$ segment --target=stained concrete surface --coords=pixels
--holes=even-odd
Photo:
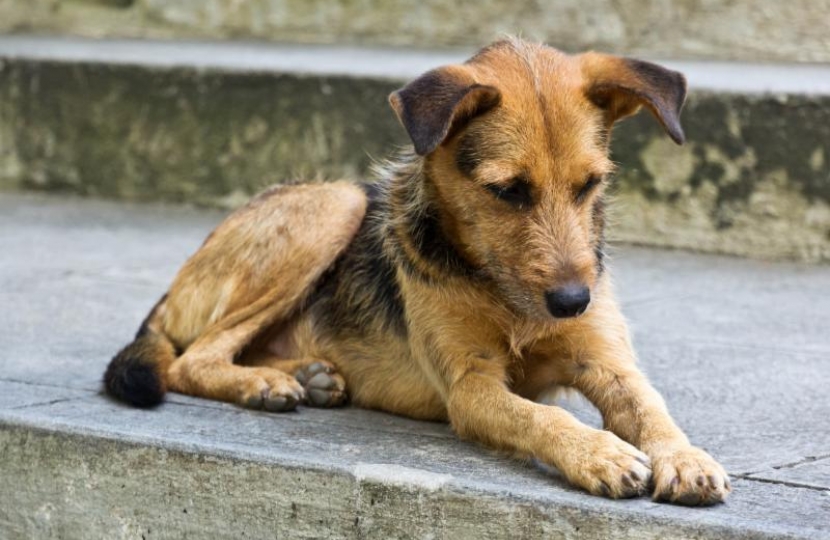
[[[101,396],[99,379],[110,356],[127,341],[187,255],[195,250],[222,213],[176,206],[134,205],[0,193],[0,455],[0,536],[7,538],[123,537],[128,538],[224,537],[333,538],[608,538],[827,538],[830,534],[830,421],[830,346],[825,325],[830,309],[830,267],[771,263],[624,247],[614,248],[612,266],[625,313],[629,316],[643,367],[690,438],[722,461],[732,475],[735,492],[725,505],[707,509],[689,509],[651,503],[647,498],[609,502],[568,487],[557,475],[457,440],[446,425],[418,422],[372,411],[304,409],[284,416],[253,412],[224,404],[172,394],[162,407],[151,411],[130,409]],[[593,424],[599,420],[589,406],[578,401],[563,403]]]

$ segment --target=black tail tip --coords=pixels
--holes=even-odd
[[[164,386],[156,365],[153,361],[135,354],[130,344],[115,356],[110,363],[104,375],[104,384],[108,394],[135,407],[148,408],[159,405],[163,400],[165,393]]]

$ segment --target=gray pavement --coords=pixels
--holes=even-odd
[[[830,344],[827,321],[830,310],[830,268],[621,247],[613,250],[612,264],[624,311],[629,316],[642,365],[691,439],[721,460],[734,478],[734,494],[724,506],[691,510],[645,500],[605,501],[570,488],[553,472],[513,461],[456,439],[446,426],[353,409],[327,411],[306,409],[285,416],[251,412],[229,405],[175,395],[155,411],[129,409],[101,396],[99,379],[111,355],[128,340],[187,255],[193,251],[222,214],[176,206],[136,205],[0,193],[0,479],[0,538],[94,538],[273,537],[284,538],[611,538],[830,538]],[[563,403],[589,422],[597,424],[597,414],[581,401]]]

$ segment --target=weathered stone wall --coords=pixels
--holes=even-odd
[[[480,46],[502,33],[518,33],[571,51],[593,48],[619,53],[663,58],[819,62],[830,62],[830,0],[728,0],[561,0],[546,2],[531,0],[182,0],[0,0],[0,32],[37,32],[93,36],[154,37],[247,38],[306,43],[363,43],[427,47],[455,45]]]
[[[366,178],[373,158],[383,158],[407,140],[385,99],[400,82],[368,78],[302,76],[268,73],[230,73],[212,70],[168,69],[121,65],[9,60],[0,71],[0,188],[49,190],[125,199],[160,199],[232,206],[269,184],[316,176]],[[622,123],[615,132],[613,153],[620,164],[613,215],[612,237],[630,242],[767,258],[830,261],[830,97],[788,96],[692,92],[683,116],[688,142],[683,148],[673,145],[647,113]]]
[[[664,137],[652,120],[643,114],[619,127],[615,134],[613,150],[621,166],[615,212],[617,238],[631,242],[766,258],[788,258],[812,261],[830,260],[830,98],[799,96],[752,96],[698,92],[691,95],[682,116],[688,142],[680,148]]]
[[[221,74],[188,69],[158,70],[131,66],[21,62],[7,65],[0,75],[0,187],[65,191],[86,195],[139,200],[158,199],[214,204],[237,194],[230,204],[270,184],[308,178],[363,177],[373,158],[383,158],[395,143],[403,144],[406,138],[386,104],[387,95],[399,84],[347,77],[310,77],[268,74]]]

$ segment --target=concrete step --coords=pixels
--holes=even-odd
[[[830,39],[826,30],[830,0],[756,0],[752,2],[610,0],[559,0],[555,3],[532,0],[489,0],[485,2],[424,0],[415,3],[405,0],[218,0],[203,2],[191,0],[75,0],[71,2],[7,0],[0,2],[0,32],[18,31],[99,37],[205,38],[247,38],[299,43],[345,43],[407,46],[479,46],[504,33],[519,34],[575,51],[593,48],[611,50],[625,54],[693,59],[763,61],[830,62]]]
[[[156,410],[135,410],[113,402],[100,394],[100,377],[111,355],[130,339],[148,309],[166,288],[177,268],[223,214],[176,206],[141,205],[2,193],[0,205],[0,397],[0,538],[6,540],[54,538],[360,538],[533,539],[537,538],[726,539],[825,539],[830,533],[830,449],[826,317],[830,309],[830,268],[626,248],[613,253],[611,266],[644,368],[693,442],[714,454],[732,475],[734,492],[726,504],[706,509],[680,508],[639,499],[611,502],[572,489],[555,474],[458,440],[444,424],[418,422],[372,411],[307,409],[283,415],[247,411],[233,406],[176,395]],[[597,412],[577,400],[563,404],[589,423],[598,426]]]
[[[234,205],[264,186],[298,177],[364,177],[373,158],[382,158],[407,140],[385,100],[392,90],[431,67],[462,60],[471,52],[228,43],[107,41],[9,36],[0,39],[0,188],[52,190],[123,199],[158,199]],[[691,92],[683,119],[689,143],[676,148],[646,113],[622,123],[615,134],[614,157],[622,166],[617,182],[614,238],[628,242],[775,259],[830,261],[830,66],[780,65],[703,62],[663,62],[688,74]]]

